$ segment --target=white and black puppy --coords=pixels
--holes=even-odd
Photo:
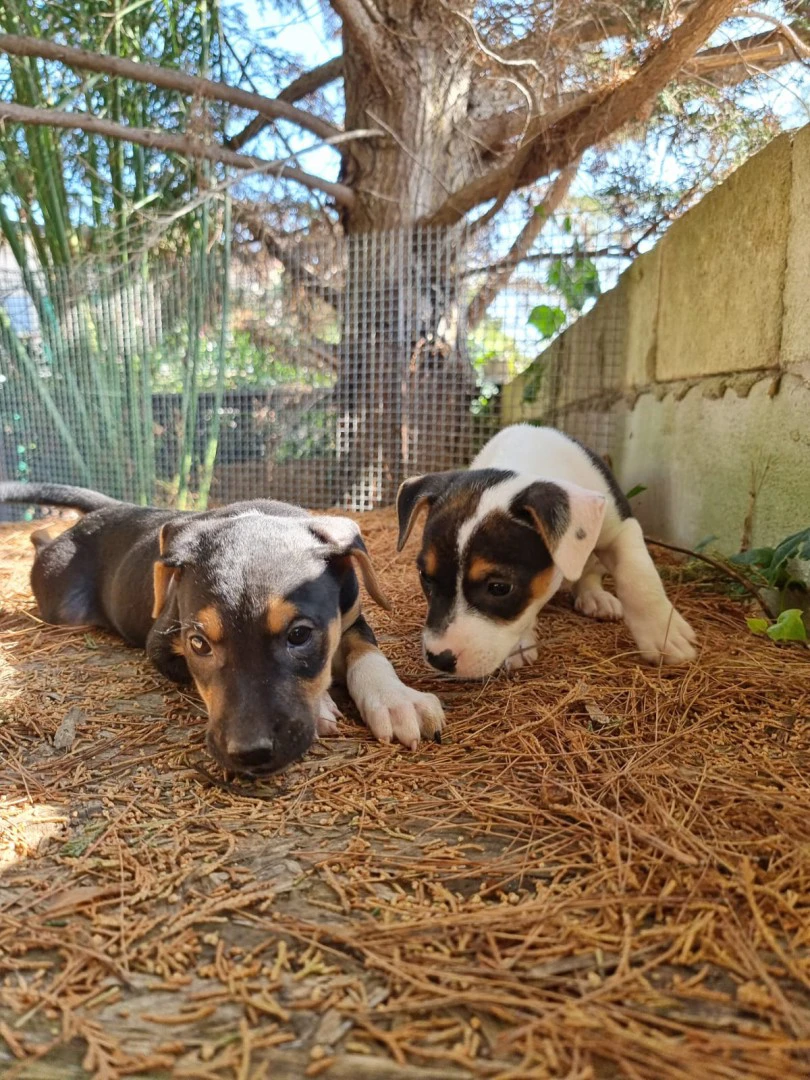
[[[538,612],[566,581],[574,585],[576,609],[592,618],[624,619],[643,658],[650,663],[678,664],[694,659],[696,635],[669,601],[628,502],[606,464],[592,451],[555,429],[514,424],[495,435],[474,460],[469,470],[429,474],[405,480],[398,493],[399,551],[405,545],[421,508],[429,508],[417,564],[429,608],[423,635],[425,657],[434,668],[460,678],[482,678],[503,665],[515,669],[538,658],[534,626]],[[613,575],[617,597],[601,587],[605,572]]]

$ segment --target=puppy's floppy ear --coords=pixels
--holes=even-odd
[[[447,488],[453,480],[459,476],[460,472],[456,470],[414,476],[404,481],[399,488],[396,503],[399,526],[399,533],[397,547],[398,552],[402,550],[410,535],[419,513],[423,508],[431,506],[435,501]]]
[[[326,546],[324,553],[327,559],[351,560],[360,572],[364,584],[370,596],[379,606],[388,611],[392,610],[390,603],[381,588],[358,525],[351,519],[339,517],[322,516],[309,519],[308,524],[314,536]]]
[[[180,575],[187,553],[179,535],[185,522],[181,519],[162,524],[159,534],[159,546],[160,558],[153,564],[153,605],[152,618],[156,619],[163,609],[172,589]]]
[[[538,481],[531,484],[513,500],[511,510],[519,516],[528,517],[546,544],[556,565],[568,581],[576,581],[581,577],[586,561],[593,551],[599,537],[606,510],[607,501],[604,495],[565,482]]]
[[[159,559],[153,565],[153,603],[152,618],[156,620],[164,608],[172,587],[181,572],[180,568],[170,566]]]

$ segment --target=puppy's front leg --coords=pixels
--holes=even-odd
[[[363,720],[377,739],[383,742],[397,741],[413,750],[417,748],[421,737],[439,740],[445,721],[443,708],[435,695],[416,691],[402,683],[391,664],[380,651],[373,632],[363,616],[360,616],[343,634],[333,668],[336,677],[345,682],[350,695],[357,706]]]
[[[602,583],[606,569],[593,554],[587,561],[582,577],[574,585],[576,610],[589,617],[602,620],[618,620],[622,618],[622,608],[620,600],[604,589]]]
[[[338,734],[338,722],[341,716],[340,711],[328,692],[324,692],[321,696],[318,707],[318,715],[316,719],[316,730],[318,738],[333,737]]]
[[[598,551],[599,557],[613,576],[618,596],[623,608],[624,619],[644,659],[651,663],[678,664],[693,660],[696,655],[696,634],[669,601],[654,563],[647,549],[639,523],[635,518],[628,518],[623,524],[611,544]]]

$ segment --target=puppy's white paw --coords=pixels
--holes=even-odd
[[[320,699],[318,707],[319,711],[316,721],[316,731],[318,738],[333,737],[338,734],[338,721],[342,714],[328,693],[324,693]]]
[[[602,620],[620,620],[623,616],[622,604],[617,597],[603,589],[588,589],[577,593],[575,600],[575,609],[587,617]]]
[[[512,672],[536,662],[539,654],[534,633],[530,632],[522,637],[512,654],[509,655],[504,662],[505,671]]]
[[[370,690],[358,705],[363,719],[374,736],[381,742],[397,741],[412,750],[417,750],[420,738],[433,739],[443,731],[445,723],[444,711],[438,698],[433,694],[416,691],[397,679],[389,681],[388,685]]]
[[[643,659],[652,664],[680,664],[695,660],[696,654],[697,636],[690,626],[671,604],[668,603],[633,619],[628,618],[628,624]]]

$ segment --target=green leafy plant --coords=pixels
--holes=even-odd
[[[774,623],[769,623],[765,618],[750,618],[746,620],[749,628],[755,635],[767,635],[772,641],[796,641],[807,642],[808,636],[800,609],[788,609],[782,611]]]
[[[553,339],[568,323],[570,313],[580,314],[589,300],[596,300],[601,294],[601,286],[597,267],[593,259],[582,254],[579,245],[575,243],[572,251],[554,258],[550,266],[546,281],[550,289],[560,295],[565,306],[544,303],[534,307],[529,314],[527,322],[536,329],[545,340]],[[571,230],[570,218],[566,218],[563,227],[567,233]]]
[[[637,484],[629,490],[626,494],[626,498],[630,500],[647,490],[647,486],[642,484]]]
[[[810,527],[791,535],[774,547],[763,547],[750,550],[731,557],[729,563],[739,568],[757,589],[767,609],[777,621],[771,625],[764,619],[749,620],[749,628],[756,633],[767,633],[772,640],[807,641],[807,629],[810,624]]]
[[[562,308],[543,304],[534,307],[528,316],[528,323],[534,327],[546,339],[552,338],[565,324],[567,320],[566,315]]]
[[[590,258],[582,255],[575,246],[571,255],[561,256],[553,261],[548,274],[548,284],[555,288],[562,294],[568,307],[578,312],[582,311],[588,300],[597,298],[602,294],[598,271],[595,262]]]
[[[778,611],[784,610],[791,595],[797,591],[805,594],[810,588],[810,527],[791,535],[774,547],[763,547],[750,550],[731,557],[729,561],[736,566],[743,567],[755,583],[779,594],[781,602]]]

